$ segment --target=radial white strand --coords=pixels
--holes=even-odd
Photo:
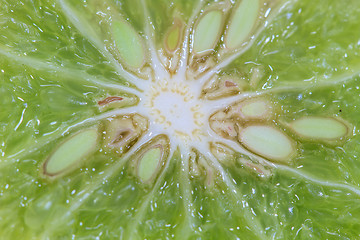
[[[219,172],[223,180],[223,181],[229,189],[231,194],[239,205],[245,201],[241,196],[241,194],[237,189],[233,181],[232,182],[228,176],[229,174],[225,172],[225,171],[221,165],[218,161],[215,156],[214,156],[209,152],[204,153],[206,154],[203,153],[215,167]],[[247,220],[251,219],[251,222],[248,221],[249,225],[252,229],[255,234],[259,236],[260,239],[266,239],[266,236],[262,229],[262,225],[253,213],[246,207],[245,207],[241,209],[244,213],[246,221]]]
[[[338,183],[325,180],[322,180],[307,174],[297,169],[282,165],[276,165],[277,169],[284,171],[293,173],[302,178],[323,186],[341,189],[350,191],[354,193],[359,196],[360,196],[360,189],[358,186],[354,186],[347,184]]]
[[[170,148],[169,154],[167,158],[165,166],[162,172],[161,172],[152,189],[146,196],[144,200],[142,201],[141,205],[129,225],[130,225],[127,232],[128,239],[133,239],[133,234],[137,231],[134,231],[140,223],[140,222],[143,218],[146,212],[146,208],[147,208],[151,200],[155,195],[156,193],[163,183],[165,176],[166,173],[170,165],[172,164],[170,160],[173,158],[174,151],[173,148]],[[140,145],[141,146],[156,136],[152,136],[152,134],[148,134],[144,140]]]
[[[186,72],[188,65],[188,60],[190,48],[190,36],[192,27],[195,19],[199,14],[204,4],[204,0],[199,0],[199,1],[192,14],[188,21],[184,36],[184,40],[182,44],[180,56],[180,65],[178,71],[178,73],[184,80],[186,76]]]
[[[145,0],[141,0],[142,5],[145,18],[145,30],[148,49],[150,51],[151,59],[151,65],[155,73],[155,76],[156,80],[168,79],[170,76],[168,72],[165,69],[160,60],[155,47],[154,40],[155,39],[154,26],[150,23],[152,23],[150,15],[148,11],[146,2]]]
[[[281,13],[286,7],[288,5],[293,1],[294,2],[298,0],[291,0],[286,2],[284,3],[286,4],[281,5],[276,9],[272,9],[272,11],[276,11],[275,12],[271,14],[271,16],[267,18],[265,22],[257,31],[253,36],[246,46],[240,49],[235,51],[217,64],[207,72],[201,76],[198,80],[201,82],[205,82],[208,78],[209,79],[219,71],[223,68],[227,67],[230,64],[236,59],[243,54],[251,47],[252,47],[258,37],[265,29],[274,19],[277,15]]]
[[[82,34],[84,36],[92,43],[96,46],[97,50],[105,57],[107,58],[110,63],[114,66],[118,74],[128,81],[138,86],[140,86],[144,80],[125,70],[118,61],[117,62],[111,54],[106,48],[103,43],[100,39],[96,38],[94,34],[88,34],[93,32],[92,27],[84,20],[79,18],[77,14],[72,10],[64,0],[58,0],[66,16]]]

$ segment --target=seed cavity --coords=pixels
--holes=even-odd
[[[249,36],[256,22],[258,15],[260,5],[259,0],[242,0],[235,8],[232,13],[230,23],[227,29],[224,40],[226,48],[231,49],[235,49],[240,47]]]
[[[104,123],[104,139],[105,147],[115,150],[116,153],[122,154],[128,151],[136,141],[143,133],[147,128],[147,120],[143,117],[139,115],[135,114],[136,115],[120,116],[107,119]]]
[[[115,101],[120,101],[124,99],[122,97],[112,96],[110,97],[108,97],[100,101],[98,101],[98,105],[101,106],[108,104]]]
[[[206,83],[206,84],[203,91],[204,98],[211,100],[215,100],[224,97],[235,95],[248,89],[249,84],[245,80],[244,78],[238,77],[233,77],[226,75],[222,76],[220,76],[216,77],[216,76]]]
[[[210,125],[211,129],[219,135],[225,138],[230,139],[234,139],[236,138],[238,133],[237,132],[239,128],[240,128],[238,124],[235,123],[231,120],[218,120],[214,119],[216,120],[210,120]]]
[[[114,40],[120,56],[122,59],[124,64],[132,68],[139,69],[144,64],[145,58],[145,51],[144,46],[142,40],[135,30],[128,23],[124,21],[113,21],[112,24],[112,31]]]
[[[272,161],[281,162],[285,163],[290,161],[293,156],[296,152],[295,148],[295,144],[292,139],[291,139],[281,131],[271,126],[256,125],[252,125],[244,128],[240,131],[238,139],[241,144],[248,149],[254,153]]]
[[[304,117],[294,121],[289,124],[290,128],[298,135],[301,137],[309,140],[336,141],[342,140],[349,134],[350,130],[349,126],[339,119],[328,117]]]
[[[194,39],[193,50],[195,54],[200,55],[206,54],[213,51],[218,41],[221,34],[224,19],[223,12],[219,10],[214,10],[207,12],[201,16],[196,25],[194,31]]]
[[[193,149],[190,154],[189,161],[189,171],[192,178],[197,178],[204,182],[207,187],[211,187],[214,185],[215,181],[215,172],[213,168],[210,165],[205,157],[197,151],[198,150]]]
[[[54,177],[67,173],[77,167],[88,156],[95,151],[98,143],[98,129],[96,128],[89,129],[83,130],[66,138],[44,163],[43,166],[43,173],[45,176]]]
[[[260,162],[253,159],[249,159],[248,157],[243,156],[238,159],[238,162],[243,166],[255,173],[258,176],[262,178],[267,178],[271,176],[272,174],[271,168],[268,166],[261,163]]]
[[[267,98],[263,97],[264,98],[255,98],[245,99],[239,102],[235,102],[228,107],[215,113],[210,117],[210,121],[224,122],[231,121],[237,124],[239,129],[242,125],[246,125],[249,122],[253,122],[255,121],[260,122],[264,122],[269,121],[274,114],[273,111],[273,107],[270,102]]]
[[[234,150],[223,144],[219,143],[211,143],[210,146],[210,150],[211,152],[216,158],[221,163],[226,166],[233,166],[235,162],[235,156],[236,154]]]
[[[103,112],[111,109],[120,108],[133,105],[139,101],[139,99],[135,96],[130,96],[132,95],[128,96],[110,96],[98,101],[98,106],[100,111]]]

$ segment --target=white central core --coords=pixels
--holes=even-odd
[[[196,99],[195,94],[192,92],[190,87],[186,84],[173,81],[167,82],[164,81],[159,84],[153,85],[147,96],[148,98],[145,105],[149,110],[151,118],[150,120],[152,124],[156,125],[158,129],[162,129],[166,132],[182,141],[188,142],[189,141],[196,141],[200,140],[202,132],[202,128],[205,123],[204,115],[201,111],[202,106],[200,101]]]

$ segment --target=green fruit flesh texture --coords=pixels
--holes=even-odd
[[[55,151],[61,147],[66,153],[85,153],[94,142],[93,132],[84,135],[82,151],[67,150],[76,147],[65,140],[61,146],[62,135],[71,125],[76,133],[80,123],[93,118],[99,114],[97,101],[105,96],[116,96],[120,93],[113,85],[128,85],[126,79],[118,75],[111,59],[97,48],[97,43],[112,39],[112,34],[117,35],[118,46],[139,38],[145,21],[140,0],[102,1],[18,1],[0,0],[0,230],[2,239],[127,239],[131,235],[135,239],[291,239],[358,239],[360,235],[359,187],[360,181],[360,140],[358,128],[347,129],[355,135],[339,147],[331,147],[317,140],[301,142],[301,135],[309,135],[313,138],[330,133],[331,137],[342,136],[345,131],[341,123],[308,122],[297,130],[299,134],[279,125],[279,119],[289,123],[307,116],[320,116],[345,119],[355,126],[360,126],[358,109],[360,105],[358,77],[360,61],[359,52],[360,2],[355,0],[343,1],[330,0],[325,3],[321,0],[290,1],[287,6],[260,35],[250,48],[220,72],[224,75],[228,74],[248,80],[252,68],[262,65],[264,74],[257,87],[247,87],[246,91],[252,92],[272,89],[271,96],[279,107],[273,120],[274,127],[299,143],[302,152],[288,165],[281,165],[271,170],[271,176],[265,180],[242,165],[240,159],[222,167],[236,189],[216,177],[215,189],[211,189],[204,184],[203,179],[184,175],[180,156],[175,154],[155,185],[147,190],[131,172],[131,166],[104,146],[91,156],[91,160],[57,181],[52,182],[40,176],[42,163]],[[184,22],[188,21],[198,1],[173,0],[171,5],[168,0],[157,0],[155,4],[146,3],[156,32],[155,45],[160,48],[175,16],[183,18]],[[252,6],[240,19],[249,20],[245,28],[229,27],[224,31],[231,35],[224,39],[224,46],[236,48],[254,25],[251,12],[256,3],[244,1]],[[127,20],[132,29],[117,28],[115,33],[99,26],[99,17],[105,10],[109,6]],[[137,68],[142,64],[145,54],[139,40],[134,40],[135,46],[118,51],[130,67]],[[75,17],[87,16],[87,24],[97,29],[92,32],[87,27],[80,31],[71,22],[60,2],[66,2],[75,13]],[[265,141],[262,132],[255,135],[265,142],[266,152],[271,151],[278,132],[269,134]],[[153,169],[147,170],[147,163],[153,163],[155,158],[150,158],[141,165],[143,179],[149,179]],[[64,166],[54,156],[52,173]],[[263,154],[265,150],[258,148],[258,143],[254,143],[256,154]],[[69,165],[80,158],[74,156],[67,157]],[[89,40],[94,35],[99,41]],[[228,18],[235,14],[234,7]],[[249,114],[254,114],[251,106]]]

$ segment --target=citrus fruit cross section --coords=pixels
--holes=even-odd
[[[342,119],[331,117],[309,116],[289,122],[279,121],[276,117],[278,108],[271,100],[270,94],[245,91],[252,85],[256,85],[261,77],[261,68],[252,68],[253,74],[250,79],[242,79],[236,76],[217,73],[245,51],[263,30],[266,23],[283,5],[266,1],[251,1],[247,0],[234,5],[227,1],[205,5],[199,4],[199,8],[186,23],[179,17],[174,19],[173,23],[164,36],[161,46],[155,45],[156,32],[146,6],[146,2],[142,1],[144,10],[145,22],[143,31],[147,38],[138,33],[127,21],[116,14],[111,6],[103,10],[103,14],[97,16],[109,33],[105,40],[91,36],[87,37],[116,65],[120,75],[128,82],[128,86],[119,86],[123,91],[116,96],[106,96],[98,101],[100,111],[104,113],[101,126],[93,127],[68,138],[44,163],[43,174],[54,177],[65,174],[91,151],[102,138],[106,149],[116,152],[125,158],[134,155],[133,160],[134,174],[141,182],[152,185],[178,150],[184,167],[189,173],[201,168],[205,169],[205,175],[212,175],[207,177],[207,183],[212,184],[217,175],[227,180],[221,165],[221,159],[232,159],[237,154],[243,154],[247,166],[264,174],[264,167],[271,167],[273,162],[287,164],[298,154],[298,143],[292,136],[333,144],[340,144],[348,138],[351,131],[351,125]],[[83,146],[83,138],[97,129],[102,129],[102,134],[93,143],[83,147],[64,164],[60,164],[72,146]],[[62,7],[80,32],[92,27],[86,24],[86,17],[76,19],[72,16],[81,16],[67,1],[61,1]],[[229,13],[228,22],[224,21]],[[74,144],[66,144],[69,140]]]
[[[318,101],[304,99],[309,85],[324,93],[347,80],[356,78],[360,72],[351,68],[335,70],[330,74],[317,75],[297,82],[280,79],[285,75],[290,77],[297,63],[289,64],[284,60],[271,59],[283,68],[274,69],[254,60],[261,53],[282,57],[278,49],[260,51],[264,44],[276,39],[290,39],[292,24],[287,22],[295,11],[291,8],[302,1],[292,0],[269,0],[175,1],[170,4],[160,1],[167,9],[162,20],[157,16],[154,1],[140,0],[132,1],[58,0],[48,6],[54,7],[57,27],[70,30],[68,35],[54,31],[44,31],[49,40],[70,41],[69,45],[62,43],[54,50],[59,55],[48,57],[45,46],[42,50],[35,38],[24,44],[0,44],[0,54],[30,75],[29,85],[39,82],[39,93],[34,94],[34,103],[19,96],[14,99],[24,105],[13,131],[21,130],[28,113],[37,104],[46,116],[29,120],[27,126],[47,126],[29,138],[33,143],[29,149],[11,148],[0,151],[2,165],[24,164],[22,181],[28,177],[36,185],[36,195],[25,210],[17,209],[15,215],[4,213],[15,226],[21,226],[34,238],[48,239],[65,229],[72,234],[74,221],[81,227],[84,219],[97,227],[103,224],[100,216],[106,216],[111,234],[129,239],[158,239],[158,235],[147,238],[158,229],[171,228],[167,233],[180,239],[193,239],[216,226],[208,216],[217,216],[215,205],[225,209],[217,221],[234,230],[226,218],[235,219],[239,233],[265,239],[282,228],[282,221],[275,211],[291,211],[289,206],[272,212],[276,207],[267,205],[266,194],[258,195],[258,185],[270,192],[281,203],[280,190],[276,190],[278,178],[301,179],[305,182],[341,190],[356,195],[360,194],[351,177],[345,174],[346,183],[330,180],[314,177],[307,172],[321,167],[345,154],[346,144],[353,143],[357,130],[355,120],[329,106],[337,104],[341,99]],[[84,87],[83,102],[67,98],[67,92],[75,93]],[[0,95],[4,93],[7,110],[11,111],[10,94],[0,87]],[[123,212],[111,211],[94,216],[97,208],[106,209],[107,205]],[[302,55],[302,50],[291,46],[289,55]],[[179,216],[172,219],[165,213],[174,209]],[[79,106],[67,117],[67,110],[71,104]],[[153,223],[142,220],[156,212]],[[7,74],[5,59],[0,67],[2,74]],[[311,156],[313,149],[330,152]],[[47,211],[51,204],[60,206],[55,212]],[[34,50],[15,52],[20,45]],[[27,199],[26,191],[20,190],[16,193]],[[328,111],[314,110],[316,103]],[[254,207],[264,199],[264,209]],[[275,75],[284,68],[290,73]],[[52,113],[51,106],[64,114]],[[260,214],[271,215],[269,222]],[[16,34],[9,28],[9,39]],[[12,21],[11,9],[8,15],[10,26]],[[321,60],[321,56],[305,60]],[[291,104],[287,105],[287,98],[293,98]],[[32,31],[19,23],[31,35]],[[269,184],[264,179],[276,179]],[[9,173],[7,179],[16,180]],[[48,122],[52,114],[57,117]],[[15,230],[9,230],[9,235],[14,234]],[[9,77],[11,84],[16,78]],[[294,106],[300,102],[304,107]],[[72,56],[67,51],[76,51]],[[87,213],[93,217],[79,215]],[[143,227],[144,232],[135,230]],[[59,127],[51,131],[53,125]]]

